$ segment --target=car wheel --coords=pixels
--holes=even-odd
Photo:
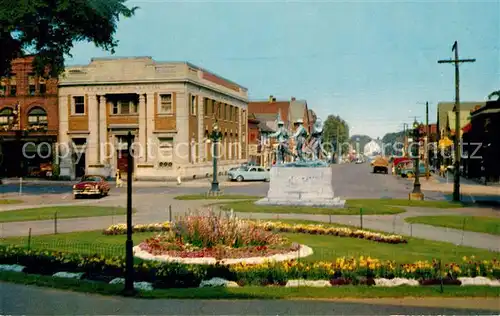
[[[235,179],[239,182],[241,182],[245,179],[241,176],[239,176]]]

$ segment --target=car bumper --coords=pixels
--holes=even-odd
[[[98,189],[88,189],[84,190],[73,190],[73,194],[76,195],[94,195],[99,194],[102,192]]]

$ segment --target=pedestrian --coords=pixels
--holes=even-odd
[[[180,166],[179,166],[177,170],[177,185],[181,185],[182,175],[182,170]]]
[[[123,186],[123,180],[122,182],[121,171],[118,169],[117,169],[115,177],[116,179],[116,187],[118,188]]]

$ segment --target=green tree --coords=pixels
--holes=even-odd
[[[493,99],[495,97],[498,99],[496,100],[500,100],[500,90],[496,90],[498,91],[495,91],[489,94],[488,97],[489,100]]]
[[[338,149],[336,144],[342,145],[342,151],[344,152],[348,149],[349,131],[349,127],[346,121],[339,116],[333,115],[329,115],[324,123],[323,132],[323,144],[329,144],[336,152]]]
[[[396,155],[401,150],[401,146],[393,145],[399,143],[401,144],[404,143],[404,138],[405,134],[402,130],[401,132],[386,133],[382,139],[382,144],[383,142],[385,151],[384,155]]]
[[[113,53],[118,42],[114,37],[120,17],[132,17],[137,7],[128,8],[125,4],[126,0],[0,0],[0,75],[9,75],[12,60],[27,54],[35,54],[34,67],[37,74],[44,75],[56,76],[64,71],[64,57],[69,56],[74,42],[92,42],[98,47]],[[51,70],[46,74],[46,69]]]

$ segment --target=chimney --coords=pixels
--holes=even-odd
[[[296,101],[296,98],[292,96],[291,99],[291,101]]]

